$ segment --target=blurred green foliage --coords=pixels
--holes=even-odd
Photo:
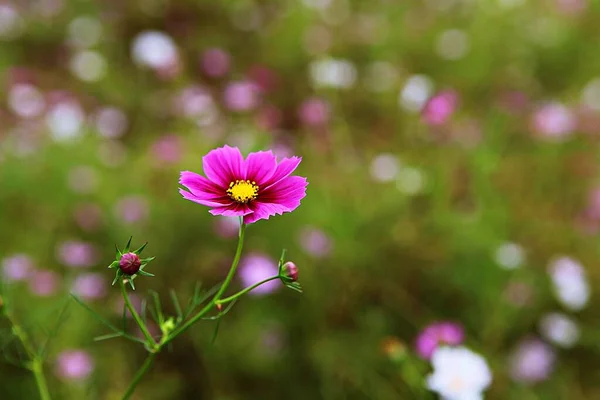
[[[582,334],[575,348],[559,351],[555,369],[548,380],[529,387],[510,380],[510,354],[521,338],[537,334],[540,315],[562,308],[553,296],[546,268],[550,259],[566,253],[585,264],[592,289],[599,281],[597,236],[581,229],[581,216],[598,178],[598,124],[579,125],[564,141],[549,141],[534,132],[531,121],[537,103],[556,99],[579,111],[582,89],[598,74],[597,27],[600,6],[593,0],[580,12],[567,13],[556,1],[511,2],[507,1],[305,1],[306,4],[332,4],[321,9],[295,1],[175,1],[161,0],[107,1],[8,2],[21,15],[20,33],[1,42],[2,100],[0,114],[0,258],[25,252],[37,266],[60,274],[59,290],[50,297],[36,297],[21,283],[6,286],[21,319],[37,340],[43,340],[80,269],[65,267],[56,252],[63,241],[76,239],[96,244],[99,254],[90,271],[101,273],[110,284],[114,245],[129,238],[150,243],[146,253],[156,257],[151,269],[158,277],[135,282],[139,296],[154,289],[166,300],[172,287],[184,303],[199,280],[207,287],[223,279],[235,248],[235,238],[221,238],[206,208],[183,200],[177,191],[179,170],[201,170],[201,155],[225,143],[241,146],[244,152],[285,145],[304,158],[297,173],[309,178],[308,194],[297,211],[249,226],[245,250],[265,253],[277,259],[282,247],[299,267],[304,295],[282,290],[267,296],[243,298],[222,322],[216,344],[210,344],[214,324],[200,324],[173,344],[172,350],[162,354],[134,397],[140,399],[382,399],[435,398],[423,388],[430,367],[410,349],[419,330],[434,320],[455,320],[466,327],[466,344],[488,359],[495,379],[485,396],[490,399],[591,399],[599,397],[598,372],[600,326],[596,317],[597,298],[575,316]],[[118,339],[94,344],[91,338],[105,333],[101,325],[73,303],[68,310],[69,317],[50,347],[46,371],[56,399],[118,399],[144,358],[144,350]],[[70,142],[53,141],[43,117],[22,119],[10,109],[10,88],[23,81],[35,84],[51,104],[54,91],[65,91],[85,110],[84,134]],[[443,126],[429,126],[417,115],[398,106],[399,93],[413,74],[426,74],[437,89],[452,88],[461,96],[459,108]],[[79,50],[67,41],[70,21],[84,15],[102,22],[101,40],[93,47],[106,61],[105,75],[98,81],[84,82],[70,70],[70,57]],[[173,72],[154,71],[132,62],[131,45],[137,34],[148,29],[168,33],[178,48],[178,63]],[[275,87],[263,94],[261,106],[247,112],[228,111],[222,93],[229,81],[247,79],[256,66],[267,67],[275,76]],[[402,168],[413,167],[424,176],[424,188],[416,194],[401,193],[394,182],[377,182],[372,175],[372,159],[383,152],[397,156]],[[351,89],[320,87],[311,78],[311,62],[327,55],[351,62],[358,77]],[[218,109],[213,121],[201,124],[178,113],[171,100],[190,85],[202,85]],[[93,375],[84,382],[63,381],[55,375],[57,353],[73,347],[88,350],[96,363]],[[37,399],[30,373],[0,362],[0,399]],[[105,105],[119,107],[129,119],[124,135],[116,140],[99,136],[92,112]],[[469,51],[458,60],[443,59],[436,51],[436,40],[447,29],[459,29],[469,38]],[[201,52],[218,46],[231,56],[231,70],[224,78],[211,78],[200,70]],[[311,128],[298,117],[299,105],[313,95],[326,100],[330,106],[329,121]],[[500,269],[493,254],[504,242],[516,242],[525,249],[526,263],[516,271]],[[325,232],[333,247],[330,253],[316,258],[302,244],[302,233],[311,227]],[[140,196],[148,207],[147,217],[128,224],[115,207],[126,196]],[[379,60],[394,68],[387,90],[371,91],[368,68]],[[69,182],[71,172],[80,165],[92,168],[97,184],[92,191],[77,193]],[[163,162],[153,145],[167,133],[177,136],[181,155],[175,162]],[[84,230],[73,215],[81,204],[92,204],[100,209],[99,227]],[[107,317],[119,322],[118,288],[110,288],[107,298],[90,304]],[[394,336],[408,347],[407,359],[399,365],[387,358],[381,343]],[[520,92],[529,100],[509,112],[502,104],[505,93]],[[508,294],[517,284],[529,294],[524,305],[512,303]],[[267,105],[278,110],[276,126],[265,126],[260,117]],[[16,352],[5,321],[1,321],[1,345]]]

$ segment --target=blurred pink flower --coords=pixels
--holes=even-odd
[[[523,92],[514,90],[512,91],[503,92],[499,97],[499,106],[507,112],[513,114],[517,114],[523,112],[528,105],[529,101],[528,95]]]
[[[257,87],[261,91],[266,93],[274,90],[277,86],[279,80],[277,75],[274,70],[265,66],[257,65],[252,67],[248,73],[249,78]]]
[[[461,344],[464,339],[464,332],[462,326],[456,323],[450,322],[438,322],[429,325],[418,334],[415,345],[418,355],[424,359],[430,359],[437,348],[441,345],[447,345],[456,346]]]
[[[57,291],[59,283],[60,277],[55,272],[47,270],[37,270],[28,278],[29,288],[31,292],[35,295],[42,297],[47,297],[53,295]]]
[[[243,111],[248,111],[256,108],[259,102],[259,92],[257,87],[255,84],[248,81],[237,81],[231,83],[225,88],[223,96],[225,105],[229,110],[242,112]]]
[[[531,384],[548,379],[554,368],[556,357],[555,353],[551,347],[537,338],[529,338],[522,340],[513,353],[509,361],[509,371],[512,379],[519,382]]]
[[[115,204],[114,212],[116,217],[123,223],[130,224],[146,220],[149,214],[149,209],[148,202],[145,197],[133,195],[132,196],[128,196],[121,199]]]
[[[83,230],[89,232],[95,231],[101,226],[102,222],[102,210],[98,205],[90,203],[82,204],[75,207],[73,214],[75,220],[79,227]]]
[[[457,92],[450,90],[445,90],[436,94],[428,100],[421,111],[421,118],[426,124],[436,126],[445,124],[455,111],[458,105],[458,100],[459,100]]]
[[[244,286],[247,287],[259,282],[267,278],[274,276],[278,274],[277,262],[269,257],[259,253],[251,253],[243,258],[240,262],[239,271],[239,276]],[[262,295],[270,293],[280,288],[281,284],[278,279],[264,284],[251,291],[249,294],[254,295]]]
[[[284,159],[279,162],[271,151],[262,151],[250,153],[245,159],[238,148],[227,146],[212,150],[203,157],[203,169],[207,177],[188,171],[182,171],[179,183],[188,190],[180,189],[180,194],[186,199],[210,207],[210,213],[214,215],[235,216],[243,216],[245,225],[263,219],[268,219],[272,216],[290,212],[296,209],[306,194],[307,180],[303,177],[291,175],[302,160],[298,157]]]
[[[207,76],[215,78],[222,77],[226,75],[229,71],[230,67],[230,58],[229,54],[225,51],[221,49],[216,48],[206,50],[202,55],[201,60],[201,66],[202,70]]]
[[[276,107],[272,105],[266,105],[260,109],[257,116],[257,125],[262,129],[270,131],[277,129],[281,123],[283,117],[281,111]]]
[[[88,353],[82,350],[67,350],[60,353],[57,358],[56,373],[59,377],[65,380],[81,380],[86,378],[94,371],[94,361]]]
[[[325,125],[329,121],[330,109],[329,103],[323,99],[315,97],[313,97],[304,101],[301,105],[298,112],[298,117],[303,124],[313,127],[321,126]]]
[[[332,242],[328,235],[320,229],[308,226],[302,229],[300,233],[299,242],[304,251],[315,258],[322,258],[327,256],[331,253],[333,246]]]
[[[89,273],[87,274],[83,274],[78,276],[73,283],[72,288],[73,293],[85,300],[94,300],[102,298],[107,294],[107,283],[106,279],[102,274],[94,273]]]
[[[73,240],[62,242],[57,249],[57,256],[59,261],[63,264],[69,267],[89,267],[96,263],[97,259],[97,252],[95,247],[91,244],[86,242]]]
[[[575,116],[571,110],[562,104],[557,102],[551,102],[537,108],[531,118],[531,126],[535,134],[541,137],[553,140],[561,140],[571,135],[576,127],[577,123]]]
[[[215,105],[211,93],[202,86],[195,85],[184,88],[184,89],[174,97],[173,106],[175,108],[175,112],[188,118],[201,117],[215,113]]]
[[[13,282],[26,280],[33,272],[34,265],[30,257],[24,254],[14,254],[14,255],[7,257],[2,260],[2,277],[5,282]]]
[[[588,0],[556,0],[556,6],[559,12],[567,14],[571,14],[575,15],[585,11],[588,6]]]
[[[159,164],[173,164],[178,163],[181,157],[183,151],[180,138],[175,135],[167,135],[158,139],[152,146],[153,158],[159,162]]]
[[[217,235],[223,238],[233,238],[238,235],[239,227],[239,217],[233,216],[218,216],[214,224],[214,228]]]

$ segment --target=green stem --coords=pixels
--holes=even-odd
[[[133,317],[148,342],[149,346],[151,344],[153,348],[156,346],[156,343],[146,326],[140,317],[131,303],[128,296],[124,281],[123,279],[119,279],[122,295],[124,299],[126,305]]]
[[[224,299],[214,301],[217,305],[222,304],[224,304],[232,301],[261,285],[270,281],[281,278],[277,275],[266,279],[255,284],[242,290],[239,292],[231,296]]]
[[[35,379],[37,385],[41,400],[50,400],[51,398],[49,391],[43,371],[43,363],[39,358],[35,358],[32,362],[32,367],[31,369],[34,375]]]
[[[243,247],[246,225],[242,222],[240,222],[239,239],[235,255],[227,277],[219,290],[208,304],[195,315],[180,327],[172,332],[167,339],[160,343],[162,347],[172,341],[177,336],[186,331],[215,306],[231,282],[234,276],[241,257]]]
[[[139,383],[143,377],[147,372],[152,364],[153,361],[156,356],[156,353],[150,353],[142,366],[137,372],[133,379],[122,398],[122,400],[126,400],[130,398]]]
[[[31,360],[26,367],[28,369],[33,373],[41,400],[51,400],[51,398],[43,371],[43,361],[35,350],[29,339],[29,338],[25,331],[18,325],[6,307],[4,305],[4,314],[8,321],[12,327],[12,331],[19,340]]]

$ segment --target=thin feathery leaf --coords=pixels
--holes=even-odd
[[[48,349],[51,341],[55,338],[57,334],[59,329],[66,320],[67,320],[68,316],[67,311],[71,303],[66,299],[57,319],[53,327],[47,336],[47,338],[39,353],[41,358],[44,359]]]
[[[113,331],[121,333],[123,337],[133,341],[141,343],[145,343],[145,342],[135,337],[125,333],[120,330],[113,325],[97,313],[75,295],[71,294],[71,297],[81,306],[85,309],[100,322]]]
[[[170,289],[169,294],[170,292],[171,299],[172,301],[177,314],[177,318],[176,322],[178,323],[182,321],[183,319],[183,314],[176,293],[173,289]]]
[[[158,317],[159,318],[158,322],[160,326],[162,326],[164,322],[164,316],[161,305],[160,298],[157,292],[153,291],[150,291],[151,296],[152,296]]]

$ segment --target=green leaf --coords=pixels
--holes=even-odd
[[[135,286],[133,282],[134,278],[133,277],[129,277],[131,278],[127,279],[127,281],[130,285],[133,291],[134,289],[135,291]]]
[[[114,279],[112,283],[112,286],[114,286],[122,276],[122,274],[120,270],[120,269],[116,271],[116,274]]]
[[[133,252],[138,255],[142,253],[142,252],[145,248],[147,246],[148,242],[147,242],[145,243],[141,246],[141,247],[134,251]]]
[[[140,260],[143,265],[147,264],[155,259],[157,257],[148,257],[150,258],[142,259]]]
[[[123,332],[117,328],[97,313],[86,304],[83,301],[73,294],[70,296],[81,306],[85,309],[100,322],[116,333],[121,333],[124,338],[140,343],[145,344],[143,340],[138,339],[138,338],[127,334]]]
[[[154,305],[157,313],[159,326],[162,326],[164,322],[164,314],[163,314],[159,296],[157,292],[153,291],[149,291],[154,301]]]
[[[116,259],[120,259],[122,255],[122,254],[117,245],[115,243],[116,255]]]
[[[54,326],[48,334],[46,340],[44,344],[40,350],[39,354],[42,359],[44,358],[47,351],[50,343],[52,339],[54,339],[60,327],[66,320],[68,316],[67,314],[67,310],[70,304],[70,301],[65,301],[65,303],[61,310],[57,319]]]
[[[132,239],[132,237],[131,235],[125,247],[124,252],[124,253],[128,253],[130,251],[130,247]]]
[[[155,275],[146,271],[145,271],[141,269],[138,272],[139,275],[144,276],[151,277],[155,277]]]
[[[177,323],[181,322],[183,319],[183,314],[177,297],[176,292],[172,289],[171,288],[169,292],[173,303],[173,304],[177,314]]]
[[[287,251],[285,248],[282,251],[280,258],[278,262],[278,267],[279,273],[281,276],[283,266],[285,259],[285,255]]]
[[[114,268],[118,268],[119,266],[119,261],[114,261],[107,267],[110,269]]]
[[[123,332],[114,332],[116,333],[112,333],[99,336],[93,338],[94,341],[101,341],[110,339],[114,338],[123,337]]]

